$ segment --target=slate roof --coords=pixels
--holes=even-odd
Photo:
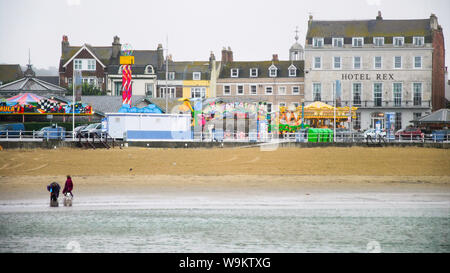
[[[351,44],[351,37],[365,37],[365,43],[372,43],[371,37],[385,37],[385,44],[392,44],[392,37],[398,36],[405,37],[405,43],[411,43],[414,36],[421,36],[425,37],[425,42],[430,44],[431,40],[432,29],[431,31],[430,19],[391,20],[360,20],[338,21],[317,21],[313,20],[309,22],[306,38],[308,44],[312,44],[312,37],[324,37],[324,44],[331,44],[331,37],[344,37],[344,44]]]
[[[0,86],[0,93],[6,93],[10,94],[12,92],[16,93],[33,92],[39,95],[52,94],[58,95],[56,94],[63,95],[68,91],[66,89],[54,84],[32,77],[26,77],[16,81]]]
[[[450,109],[441,109],[421,118],[416,122],[418,123],[441,123],[450,124]]]
[[[59,85],[59,77],[57,76],[36,76],[37,79],[50,83],[55,85]]]
[[[175,72],[175,80],[193,80],[193,72],[201,72],[201,80],[210,80],[210,69],[209,65],[210,65],[209,61],[194,61],[176,62],[168,62],[168,72]],[[165,80],[166,67],[165,62],[162,68],[157,74],[158,80]]]
[[[238,78],[250,78],[250,68],[258,68],[258,76],[254,78],[269,78],[269,69],[272,65],[276,66],[278,70],[277,74],[277,78],[285,77],[289,77],[289,72],[288,68],[293,64],[297,69],[297,77],[304,77],[304,61],[245,61],[241,62],[232,62],[225,64],[222,68],[220,73],[219,78],[231,78],[231,69],[239,69]]]
[[[23,78],[24,76],[23,72],[19,64],[0,64],[0,80],[3,84]]]

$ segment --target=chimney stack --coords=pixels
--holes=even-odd
[[[278,62],[279,61],[278,54],[273,54],[272,61],[274,61]]]
[[[62,54],[65,54],[63,53],[67,52],[68,48],[69,48],[69,44],[68,37],[65,35],[63,35],[61,45]]]
[[[230,47],[228,47],[228,54],[227,52],[228,56],[228,60],[229,62],[233,62],[233,53]]]
[[[382,20],[383,18],[382,19],[381,11],[378,11],[378,17],[377,15],[376,20]]]
[[[112,57],[115,58],[119,58],[120,53],[121,49],[120,38],[118,36],[114,36],[113,38],[112,49]]]
[[[433,12],[430,17],[430,26],[432,30],[437,30],[438,28],[438,24],[436,15]]]
[[[230,47],[228,47],[228,51],[225,47],[222,50],[222,60],[221,58],[222,63],[227,64],[225,63],[233,62],[233,52],[232,52]]]

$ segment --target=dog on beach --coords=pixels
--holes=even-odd
[[[68,193],[68,192],[64,194],[64,196],[63,200],[64,206],[72,206],[72,201],[73,197],[69,194],[71,193]]]

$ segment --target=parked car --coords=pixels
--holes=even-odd
[[[422,139],[424,136],[424,134],[420,128],[410,127],[400,130],[395,133],[395,138],[398,139]]]
[[[385,129],[381,130],[378,132],[374,129],[368,129],[363,133],[364,139],[375,139],[379,137],[384,138],[386,138],[386,131]]]
[[[89,125],[82,125],[74,128],[75,136],[76,138],[80,137],[81,133],[81,131],[87,127]]]
[[[24,124],[22,123],[14,123],[12,124],[1,124],[0,127],[0,137],[19,137],[21,133],[22,133],[22,135],[25,130]]]
[[[84,137],[93,137],[95,136],[100,137],[102,133],[102,124],[100,123],[94,123],[87,126],[83,129],[80,132],[81,136]]]
[[[66,131],[64,127],[56,126],[47,126],[49,127],[44,127],[39,130],[35,135],[37,138],[52,139],[65,139],[65,137]]]

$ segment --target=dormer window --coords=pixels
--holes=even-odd
[[[313,40],[313,47],[322,47],[324,43],[324,39],[320,37],[314,37]]]
[[[298,76],[296,74],[297,68],[293,65],[291,65],[288,69],[289,73],[289,77],[294,77]]]
[[[250,71],[250,77],[258,77],[258,69],[256,68],[251,68]]]
[[[332,41],[333,47],[343,47],[344,42],[343,40],[345,39],[341,38],[333,38]]]
[[[424,44],[424,37],[413,37],[413,42],[414,46],[423,46]]]
[[[145,71],[146,74],[154,74],[154,69],[151,65],[147,65],[149,66],[146,66]]]
[[[269,68],[269,76],[272,77],[277,77],[277,70],[278,70],[276,66],[275,65],[271,65]]]
[[[193,80],[200,80],[201,78],[201,72],[193,72]]]
[[[374,46],[383,46],[384,44],[384,37],[375,37],[374,36],[373,41]]]
[[[363,37],[353,37],[352,40],[352,46],[355,47],[362,47],[364,45],[364,41]]]
[[[231,77],[235,78],[239,76],[239,69],[235,68],[234,68],[232,69],[231,70]]]
[[[393,43],[395,47],[400,47],[404,45],[404,37],[394,37],[393,39]]]

